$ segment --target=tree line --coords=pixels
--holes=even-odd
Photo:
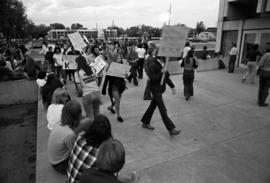
[[[0,33],[2,33],[4,37],[8,39],[17,38],[36,38],[45,37],[50,29],[56,29],[86,29],[82,24],[78,23],[74,23],[69,27],[67,27],[61,23],[53,23],[48,26],[44,24],[36,25],[32,20],[28,18],[25,12],[25,7],[22,1],[16,0],[0,0]],[[138,26],[133,26],[126,29],[116,26],[110,27],[107,28],[117,29],[117,36],[121,36],[125,35],[129,37],[139,37],[144,36],[157,37],[161,37],[161,30],[160,28],[144,25]],[[199,33],[206,30],[204,23],[202,22],[198,22],[196,28],[190,30],[189,35]],[[185,24],[180,24],[183,25]]]

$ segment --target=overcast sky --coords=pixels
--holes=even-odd
[[[45,24],[47,25],[58,22],[70,27],[72,23],[80,23],[85,27],[90,28],[95,28],[97,23],[99,28],[105,28],[108,26],[112,25],[112,21],[114,20],[115,25],[125,28],[141,25],[150,25],[156,27],[161,27],[163,23],[162,22],[160,16],[168,11],[171,3],[172,8],[171,11],[171,24],[183,23],[190,27],[195,27],[198,21],[203,21],[207,27],[211,27],[216,26],[219,6],[219,0],[22,0],[26,8],[26,12],[29,18],[34,21],[35,24]]]

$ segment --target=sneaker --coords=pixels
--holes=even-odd
[[[113,113],[114,115],[115,111],[113,108],[114,107],[108,107],[107,109],[111,111],[111,113]]]
[[[266,107],[270,105],[267,103],[259,103],[258,105],[262,107]]]
[[[153,130],[156,129],[152,126],[148,124],[143,123],[142,126],[142,127],[147,129],[149,130]]]
[[[118,122],[122,122],[121,123],[124,121],[122,117],[118,116],[120,117],[117,117]]]
[[[180,134],[181,130],[178,130],[174,128],[174,130],[173,128],[170,132],[169,130],[170,135],[172,135],[172,136]]]

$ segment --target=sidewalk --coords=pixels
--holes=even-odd
[[[154,113],[151,125],[155,127],[155,131],[149,131],[141,127],[140,120],[150,102],[142,100],[146,80],[141,80],[138,88],[128,83],[128,90],[124,92],[121,104],[121,114],[125,121],[121,123],[117,122],[116,117],[108,111],[106,107],[110,104],[108,96],[103,96],[103,104],[100,111],[110,118],[114,137],[118,139],[124,144],[126,151],[126,164],[121,173],[133,171],[137,171],[141,178],[141,183],[226,183],[268,183],[270,179],[270,107],[263,108],[256,105],[257,98],[258,80],[255,85],[241,83],[242,69],[233,74],[217,70],[218,71],[197,72],[194,86],[196,95],[187,102],[184,97],[183,92],[182,75],[174,75],[172,78],[176,86],[177,93],[174,97],[168,87],[164,97],[168,112],[177,127],[183,131],[180,135],[174,137],[170,136],[162,122],[158,109]],[[48,165],[47,154],[47,141],[49,133],[46,127],[47,122],[41,102],[39,102],[38,119],[37,160],[36,179],[38,183],[54,183],[65,182],[65,177],[58,174]],[[74,87],[70,84],[68,88],[71,94],[74,94]]]

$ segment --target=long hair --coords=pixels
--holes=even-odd
[[[98,148],[102,142],[112,137],[111,126],[109,119],[104,115],[100,115],[102,114],[96,116],[92,124],[88,129],[86,132],[85,137],[87,144],[92,145],[90,146],[96,147]]]
[[[72,129],[76,128],[79,124],[80,123],[81,115],[82,111],[80,103],[75,100],[71,100],[65,104],[62,110],[61,120],[61,124],[64,126],[67,125]]]
[[[65,90],[61,88],[57,88],[54,92],[52,98],[52,103],[57,104],[64,104],[71,100],[71,98],[68,92]]]
[[[93,72],[90,66],[89,67],[86,61],[85,57],[81,56],[80,56],[78,57],[77,57],[75,61],[76,61],[77,65],[77,69],[78,71],[82,69],[86,74],[87,75],[89,76],[93,74]]]
[[[185,61],[188,65],[190,63],[190,59],[194,58],[193,57],[194,51],[193,50],[189,50],[186,57],[185,56]]]
[[[97,157],[96,161],[96,165],[99,169],[113,173],[116,173],[120,171],[123,167],[125,163],[125,150],[123,144],[119,141],[115,139],[109,139],[101,144]]]

